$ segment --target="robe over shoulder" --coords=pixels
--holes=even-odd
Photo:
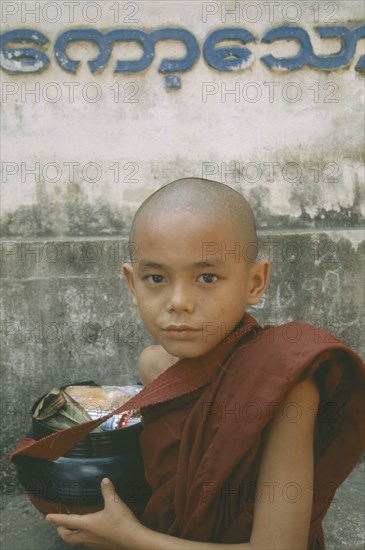
[[[364,380],[364,365],[358,355],[329,332],[304,323],[291,323],[275,327],[271,326],[260,327],[250,315],[246,314],[238,331],[232,333],[212,351],[198,359],[182,359],[158,377],[175,375],[189,384],[194,376],[193,369],[200,370],[199,384],[190,383],[190,391],[159,404],[149,406],[142,409],[144,429],[141,435],[141,446],[145,464],[145,476],[154,491],[142,518],[143,523],[152,529],[178,537],[200,541],[235,543],[249,541],[253,522],[253,512],[258,474],[266,436],[275,411],[293,386],[309,377],[314,377],[320,392],[320,404],[316,422],[314,440],[314,494],[308,548],[312,550],[324,548],[322,521],[338,487],[350,473],[360,458],[364,448],[363,426],[364,414],[363,384]],[[294,408],[290,415],[301,414]]]

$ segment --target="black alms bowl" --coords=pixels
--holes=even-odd
[[[14,458],[14,462],[20,482],[34,505],[45,514],[52,511],[63,512],[87,513],[103,509],[103,500],[100,487],[100,483],[103,477],[108,477],[113,483],[120,498],[140,517],[152,491],[144,478],[144,465],[139,443],[139,436],[143,428],[140,422],[125,428],[101,432],[90,433],[63,456],[53,461],[21,455]],[[37,440],[55,432],[40,421],[32,417],[32,431],[28,436]],[[34,411],[41,398],[33,405],[32,412]]]

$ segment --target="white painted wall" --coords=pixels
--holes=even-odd
[[[50,67],[40,74],[12,74],[2,71],[2,163],[7,162],[2,182],[2,210],[7,214],[45,199],[62,211],[64,203],[76,196],[93,205],[102,200],[115,207],[130,206],[133,211],[151,191],[176,178],[187,175],[206,176],[231,184],[242,190],[255,206],[263,208],[268,215],[299,217],[303,207],[311,218],[320,209],[339,211],[342,206],[364,214],[359,198],[359,186],[363,185],[364,175],[361,149],[364,136],[364,77],[353,68],[364,49],[364,41],[359,41],[356,54],[349,68],[330,72],[310,69],[282,73],[268,69],[258,58],[265,53],[287,54],[298,50],[294,42],[250,45],[254,58],[250,68],[230,73],[219,73],[208,66],[201,55],[193,68],[182,75],[181,90],[166,91],[163,76],[157,72],[161,58],[182,55],[184,49],[181,44],[167,42],[158,44],[153,64],[141,74],[113,74],[113,66],[119,55],[139,56],[138,46],[115,44],[111,61],[100,74],[92,74],[86,64],[97,52],[91,43],[78,43],[69,48],[70,55],[83,60],[77,76],[63,71],[55,61],[52,48],[56,37],[67,28],[94,27],[103,30],[122,27],[149,30],[172,26],[184,27],[192,32],[201,46],[208,35],[217,28],[242,26],[260,37],[270,28],[289,22],[307,29],[317,54],[335,53],[339,48],[339,40],[320,40],[314,29],[317,19],[319,24],[358,26],[364,18],[363,1],[316,2],[243,2],[157,1],[119,2],[119,25],[115,20],[117,3],[110,1],[89,2],[82,0],[74,5],[74,21],[70,16],[72,7],[66,2],[2,2],[3,31],[19,28],[33,28],[45,34],[51,42],[45,50],[51,58]],[[39,162],[40,181],[26,170],[34,169]],[[225,173],[225,168],[239,167],[243,173]],[[91,102],[96,85],[100,95],[99,101]],[[76,162],[74,178],[68,163]],[[70,88],[74,85],[74,101],[70,101]],[[119,102],[115,98],[117,84],[120,90]],[[51,102],[57,92],[61,96],[57,102]],[[290,100],[298,93],[302,96],[295,102]],[[236,89],[237,96],[223,92]],[[250,101],[258,93],[258,101]]]

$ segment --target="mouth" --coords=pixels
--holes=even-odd
[[[195,338],[202,330],[186,325],[170,325],[163,329],[166,334],[168,338],[175,340],[191,340]]]

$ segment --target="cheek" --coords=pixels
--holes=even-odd
[[[139,300],[139,306],[140,314],[148,317],[149,316],[155,316],[157,313],[161,308],[161,304],[159,300],[155,297],[151,299],[151,296],[145,297],[141,297],[140,295]]]

